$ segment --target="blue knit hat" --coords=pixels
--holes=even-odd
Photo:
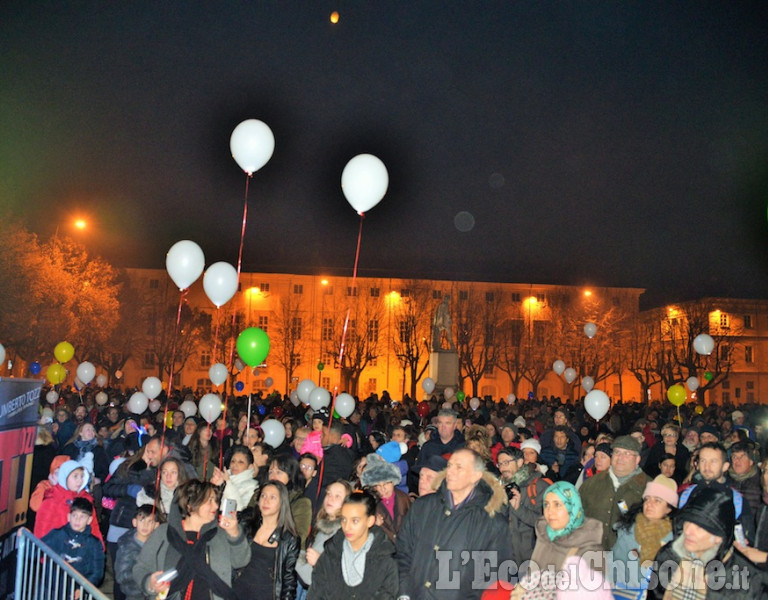
[[[543,496],[545,501],[548,494],[553,493],[557,495],[563,502],[569,514],[569,522],[565,527],[559,530],[554,530],[547,524],[547,532],[548,536],[551,541],[559,537],[569,534],[584,523],[584,513],[580,496],[578,491],[573,484],[565,481],[558,481],[548,487],[545,491]]]

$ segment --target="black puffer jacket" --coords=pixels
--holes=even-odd
[[[325,550],[318,560],[312,575],[312,582],[308,594],[308,600],[334,600],[341,598],[348,600],[387,600],[396,598],[398,589],[398,571],[394,557],[395,547],[379,527],[373,527],[368,534],[374,536],[372,544],[366,555],[363,581],[355,587],[348,586],[343,577],[341,563],[345,536],[341,529],[325,544]]]
[[[424,600],[438,597],[442,600],[464,600],[479,599],[487,585],[496,579],[496,573],[491,573],[485,585],[476,583],[476,567],[472,550],[493,553],[498,565],[512,558],[507,517],[507,496],[501,484],[488,473],[478,482],[472,496],[457,508],[452,508],[444,480],[445,471],[436,477],[437,492],[417,499],[406,516],[397,538],[397,558],[399,573],[399,595],[407,595],[413,600]],[[451,581],[444,581],[449,576]]]
[[[103,495],[116,499],[116,504],[110,515],[110,524],[119,527],[129,529],[133,526],[132,521],[137,512],[136,495],[140,489],[155,482],[157,472],[156,468],[148,468],[144,462],[140,460],[126,469],[118,468],[114,475],[103,484]]]

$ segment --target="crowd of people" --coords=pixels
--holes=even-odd
[[[226,410],[212,423],[184,414],[178,407],[193,395],[184,390],[162,397],[162,409],[138,415],[125,413],[126,397],[119,389],[109,390],[109,401],[101,407],[90,389],[60,393],[58,403],[42,414],[35,451],[28,527],[90,581],[99,586],[109,568],[116,600],[270,598],[285,600],[345,598],[440,599],[648,598],[683,599],[767,597],[768,586],[768,462],[765,458],[768,410],[758,405],[742,407],[617,403],[599,424],[585,413],[582,403],[553,397],[498,404],[489,397],[476,408],[435,395],[427,401],[393,401],[387,393],[360,400],[349,418],[334,416],[330,407],[315,411],[279,395],[228,398]],[[268,418],[283,422],[286,438],[276,448],[266,443],[259,422]]]

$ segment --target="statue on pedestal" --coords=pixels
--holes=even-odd
[[[445,295],[441,303],[437,308],[433,319],[432,336],[432,352],[439,352],[445,350],[452,352],[456,350],[452,335],[452,321],[449,303],[450,299],[450,295]],[[444,341],[447,346],[445,348]]]

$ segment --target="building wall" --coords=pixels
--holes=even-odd
[[[245,391],[266,390],[265,379],[273,378],[273,389],[283,392],[288,388],[293,389],[300,379],[309,378],[332,390],[339,384],[339,371],[333,368],[330,344],[322,340],[323,318],[339,318],[352,284],[351,278],[314,275],[243,273],[240,280],[240,288],[233,299],[218,311],[220,323],[230,319],[233,305],[244,314],[244,326],[261,326],[271,338],[275,336],[281,301],[290,298],[298,302],[302,331],[301,361],[291,382],[286,382],[286,371],[269,356],[256,376],[247,367],[238,379],[245,384]],[[358,295],[368,297],[376,291],[375,298],[380,304],[379,333],[379,355],[374,364],[367,366],[360,377],[359,395],[388,390],[393,398],[399,398],[410,389],[410,379],[405,379],[391,342],[398,334],[398,306],[408,294],[409,286],[418,285],[433,291],[429,304],[429,321],[443,294],[452,294],[451,307],[470,291],[474,298],[482,298],[484,293],[502,293],[504,306],[531,319],[537,318],[524,303],[532,297],[537,298],[535,305],[542,319],[551,319],[555,298],[569,297],[576,301],[590,294],[590,301],[599,300],[610,306],[619,306],[630,314],[639,313],[639,298],[644,290],[635,288],[592,288],[547,285],[429,280],[414,281],[405,279],[358,277],[356,283]],[[172,301],[179,296],[165,270],[128,269],[130,284],[146,294],[167,294]],[[208,371],[211,348],[201,348],[175,380],[175,385],[209,388]],[[611,377],[595,385],[615,398],[622,397],[626,401],[640,398],[640,386],[631,374],[622,377]],[[497,368],[480,380],[479,394],[504,399],[512,390],[509,375]],[[138,386],[145,377],[157,374],[157,368],[143,364],[144,351],[140,349],[123,369],[125,384]],[[210,313],[213,324],[217,322],[216,309],[205,295],[201,279],[190,288],[186,301],[188,305]],[[539,395],[567,396],[570,386],[553,372],[539,385]],[[526,397],[532,388],[524,379],[517,390],[518,397]],[[321,374],[316,367],[321,360],[326,364]],[[471,390],[468,380],[464,391],[469,394]],[[273,341],[270,354],[277,350]],[[767,315],[761,326],[768,326]]]

